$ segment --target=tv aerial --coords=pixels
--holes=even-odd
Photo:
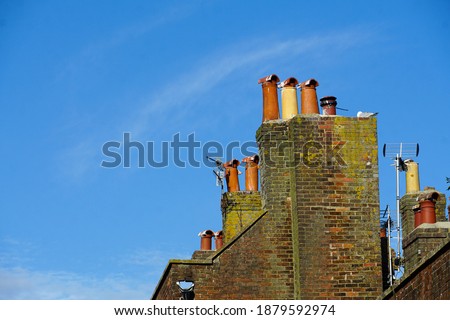
[[[393,220],[391,219],[390,206],[386,204],[386,207],[383,213],[383,215],[381,219],[381,227],[385,229],[387,234],[388,248],[388,255],[389,277],[389,286],[392,286],[392,281],[394,276],[393,271],[392,261],[391,242],[391,231],[393,223]],[[387,214],[387,219],[386,217]]]
[[[220,186],[221,188],[221,192],[223,193],[224,186],[224,182],[223,182],[225,175],[225,171],[224,164],[221,160],[217,158],[215,159],[211,157],[207,156],[206,157],[207,159],[215,163],[216,167],[217,168],[213,170],[213,174],[215,175],[216,179],[216,186]]]
[[[406,164],[407,160],[403,160],[404,157],[411,158],[418,157],[419,153],[419,143],[388,143],[383,145],[383,157],[390,157],[394,161],[393,165],[396,171],[396,210],[397,222],[396,226],[397,242],[397,249],[396,256],[394,260],[399,271],[402,259],[400,254],[401,250],[401,246],[402,232],[400,214],[400,198],[399,177],[399,173],[403,171],[407,171],[408,169]],[[389,232],[389,239],[391,238],[390,231]],[[390,219],[388,217],[388,222]]]

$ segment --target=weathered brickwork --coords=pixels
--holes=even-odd
[[[190,280],[195,282],[196,299],[374,299],[380,296],[382,288],[381,263],[378,214],[379,210],[377,137],[375,118],[358,119],[354,118],[299,115],[288,121],[279,120],[264,122],[256,134],[260,149],[261,163],[261,206],[251,209],[255,194],[238,193],[224,196],[222,205],[225,235],[229,231],[224,247],[211,255],[196,253],[193,260],[171,261],[153,295],[153,299],[178,299],[180,295],[175,282],[179,280]],[[251,217],[240,217],[244,211]]]
[[[240,233],[251,223],[262,214],[261,197],[259,191],[240,191],[238,192],[228,192],[223,194],[221,199],[222,217],[224,237],[224,243],[226,243]]]
[[[441,247],[450,241],[450,222],[439,222],[434,224],[422,224],[415,229],[403,240],[405,265],[405,271],[414,269],[430,253]]]
[[[402,277],[402,281],[385,292],[382,298],[388,300],[435,300],[437,299],[450,300],[450,242],[447,242],[446,245],[437,247],[434,251],[428,253],[421,263],[407,273]]]
[[[263,203],[264,208],[274,215],[292,206],[293,218],[293,230],[294,260],[296,280],[295,297],[299,299],[357,299],[376,298],[381,292],[382,282],[378,215],[379,209],[378,180],[378,165],[376,119],[363,119],[336,117],[298,116],[287,122],[264,123],[258,133],[258,140],[262,157],[261,176]]]
[[[293,275],[292,250],[290,244],[292,235],[285,227],[278,231],[276,226],[285,225],[291,225],[287,214],[282,217],[275,217],[266,213],[216,253],[210,259],[200,260],[171,260],[153,296],[154,299],[178,299],[180,295],[175,281],[184,280],[195,281],[195,299],[293,299]]]

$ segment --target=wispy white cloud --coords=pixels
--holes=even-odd
[[[133,120],[133,124],[128,126],[136,136],[149,131],[157,132],[162,128],[167,128],[168,123],[177,123],[186,116],[187,112],[195,112],[190,107],[203,95],[217,86],[233,74],[247,71],[251,68],[257,67],[262,71],[266,71],[267,67],[271,65],[270,61],[290,61],[304,57],[306,62],[313,55],[328,51],[331,46],[335,51],[346,50],[360,43],[370,36],[369,33],[364,33],[352,31],[329,34],[321,36],[307,37],[300,37],[284,40],[280,40],[263,38],[232,45],[227,48],[221,48],[218,52],[201,57],[191,64],[194,68],[182,72],[171,79],[170,83],[164,87],[160,87],[148,98],[149,102],[139,109]]]
[[[16,239],[3,237],[0,241],[1,246],[0,255],[0,299],[48,299],[52,300],[85,299],[100,299],[104,300],[113,299],[149,299],[169,259],[173,258],[188,259],[190,254],[169,250],[164,251],[152,248],[136,250],[111,259],[121,273],[105,274],[88,274],[77,272],[69,272],[62,270],[37,270],[32,268],[38,257],[30,255],[29,249],[37,250],[36,246]]]
[[[176,6],[171,6],[159,12],[154,12],[152,16],[144,20],[138,21],[113,31],[108,35],[98,41],[87,44],[64,61],[56,78],[65,81],[81,71],[88,65],[90,70],[93,65],[104,63],[104,56],[110,54],[111,51],[126,45],[130,42],[140,39],[156,31],[163,26],[178,20],[188,17],[196,10],[196,6],[191,4],[180,4]],[[80,127],[86,126],[86,123],[93,121],[93,117],[84,117],[82,121],[78,115],[77,115],[72,118],[70,123],[66,124],[66,131],[71,130],[79,132],[78,140],[71,145],[64,149],[60,150],[55,161],[57,163],[59,175],[66,182],[76,183],[81,182],[93,172],[93,169],[98,169],[101,146],[98,144],[106,141],[94,141],[96,137],[88,137],[82,133]],[[89,123],[89,127],[92,127],[93,123]],[[105,130],[111,130],[110,127]]]
[[[153,269],[160,269],[164,267],[167,263],[169,259],[190,259],[190,255],[186,253],[176,252],[171,252],[154,249],[140,249],[124,257],[122,263],[136,266],[140,266],[147,267]],[[158,270],[159,273],[162,270]]]
[[[215,92],[219,86],[235,74],[254,72],[259,76],[272,69],[274,60],[278,65],[289,63],[289,61],[305,61],[316,55],[320,56],[332,47],[335,52],[349,49],[363,42],[371,36],[370,30],[366,32],[356,31],[344,31],[344,32],[306,37],[299,37],[284,39],[276,39],[260,38],[239,43],[235,43],[206,54],[189,64],[190,67],[171,76],[171,81],[162,86],[156,86],[154,91],[149,93],[145,104],[135,109],[119,128],[124,132],[131,132],[133,139],[138,139],[160,133],[165,130],[174,131],[190,113],[196,113],[198,122],[208,123],[211,119],[206,118],[198,107],[202,97]],[[60,153],[59,165],[61,169],[62,176],[72,182],[83,181],[94,169],[98,168],[100,153],[101,141],[94,142],[91,137],[84,137],[80,135],[80,141]],[[153,27],[146,26],[140,31],[136,31],[134,26],[115,39],[112,39],[88,51],[101,52],[109,46],[118,46],[135,33],[139,34],[147,32]],[[102,132],[103,136],[119,137],[118,131],[108,133]],[[164,16],[154,24],[159,25],[171,19]],[[168,16],[177,16],[177,12]]]
[[[123,27],[119,29],[112,31],[111,34],[95,42],[89,44],[84,47],[74,55],[69,57],[66,62],[59,75],[59,78],[64,78],[73,73],[77,73],[81,66],[103,63],[102,58],[112,50],[152,32],[163,26],[186,17],[190,15],[195,9],[193,5],[186,4],[167,8],[165,11],[155,12],[152,16],[145,19]]]
[[[45,299],[55,300],[82,299],[148,299],[150,296],[155,284],[149,282],[143,281],[142,277],[135,278],[127,277],[120,275],[110,275],[103,277],[96,277],[66,272],[44,271],[34,271],[23,268],[0,268],[0,299],[34,299],[38,300]]]
[[[214,92],[219,85],[235,74],[249,71],[256,67],[261,72],[266,72],[271,65],[270,61],[288,61],[306,59],[327,49],[331,46],[336,50],[346,50],[362,42],[370,34],[350,31],[340,33],[309,37],[299,37],[285,40],[267,39],[256,39],[242,43],[234,44],[204,56],[193,62],[190,69],[183,70],[178,74],[171,77],[170,83],[162,87],[158,86],[156,91],[150,93],[147,103],[141,107],[122,125],[123,131],[128,131],[132,133],[133,139],[139,139],[145,134],[160,132],[165,129],[171,130],[170,125],[178,127],[188,113],[196,113],[200,122],[208,122],[208,119],[202,119],[202,112],[195,108],[201,98],[210,92]],[[82,139],[76,144],[62,151],[58,162],[64,178],[74,182],[81,181],[98,166],[101,146],[94,143],[91,138],[81,137]],[[117,46],[122,40],[111,41]],[[127,37],[123,35],[120,39]]]
[[[25,264],[32,260],[33,256],[39,250],[32,243],[21,240],[16,239],[8,236],[3,236],[0,240],[0,267],[11,266],[16,266]]]

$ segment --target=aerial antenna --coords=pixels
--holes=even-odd
[[[388,256],[389,276],[389,286],[392,286],[393,272],[392,264],[391,243],[391,234],[392,222],[390,211],[390,206],[388,205],[387,204],[382,217],[382,223],[383,228],[387,229],[388,249]],[[387,214],[387,217],[386,221],[383,220],[386,216]]]
[[[395,263],[399,271],[402,263],[401,253],[401,246],[402,232],[400,216],[400,199],[399,176],[400,171],[407,171],[407,167],[402,157],[413,158],[419,155],[419,143],[389,143],[383,145],[383,157],[390,157],[394,162],[393,166],[395,167],[396,171],[396,208],[397,222],[396,226],[397,240],[397,247],[396,258],[394,259]],[[389,240],[391,236],[389,231]]]
[[[207,159],[215,163],[216,165],[216,169],[213,170],[213,174],[215,175],[216,179],[216,186],[220,186],[221,187],[221,191],[223,194],[224,186],[223,180],[225,176],[225,171],[223,162],[219,159],[217,158],[215,159],[208,156],[206,156]]]

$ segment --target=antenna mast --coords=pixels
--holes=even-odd
[[[223,193],[224,187],[224,185],[223,180],[225,175],[224,170],[224,166],[223,162],[219,159],[214,159],[208,156],[206,156],[207,159],[215,163],[217,169],[213,170],[213,173],[216,177],[216,186],[220,186],[221,188],[221,193]]]
[[[396,208],[397,224],[396,228],[397,234],[397,250],[396,254],[395,263],[399,269],[402,263],[401,254],[401,247],[402,233],[400,213],[400,196],[399,175],[400,171],[407,171],[407,166],[406,166],[402,157],[405,156],[409,158],[413,157],[417,157],[419,153],[419,145],[416,143],[389,143],[383,145],[383,157],[389,156],[394,160],[394,164],[396,171]],[[389,233],[388,231],[389,243],[390,243],[391,234],[390,221],[389,224]]]
[[[391,241],[390,243],[391,235],[391,220],[390,209],[389,204],[386,209],[388,214],[387,226],[388,228],[388,255],[389,261],[388,259],[389,271],[389,285],[392,286],[393,272],[392,264],[391,247]]]

